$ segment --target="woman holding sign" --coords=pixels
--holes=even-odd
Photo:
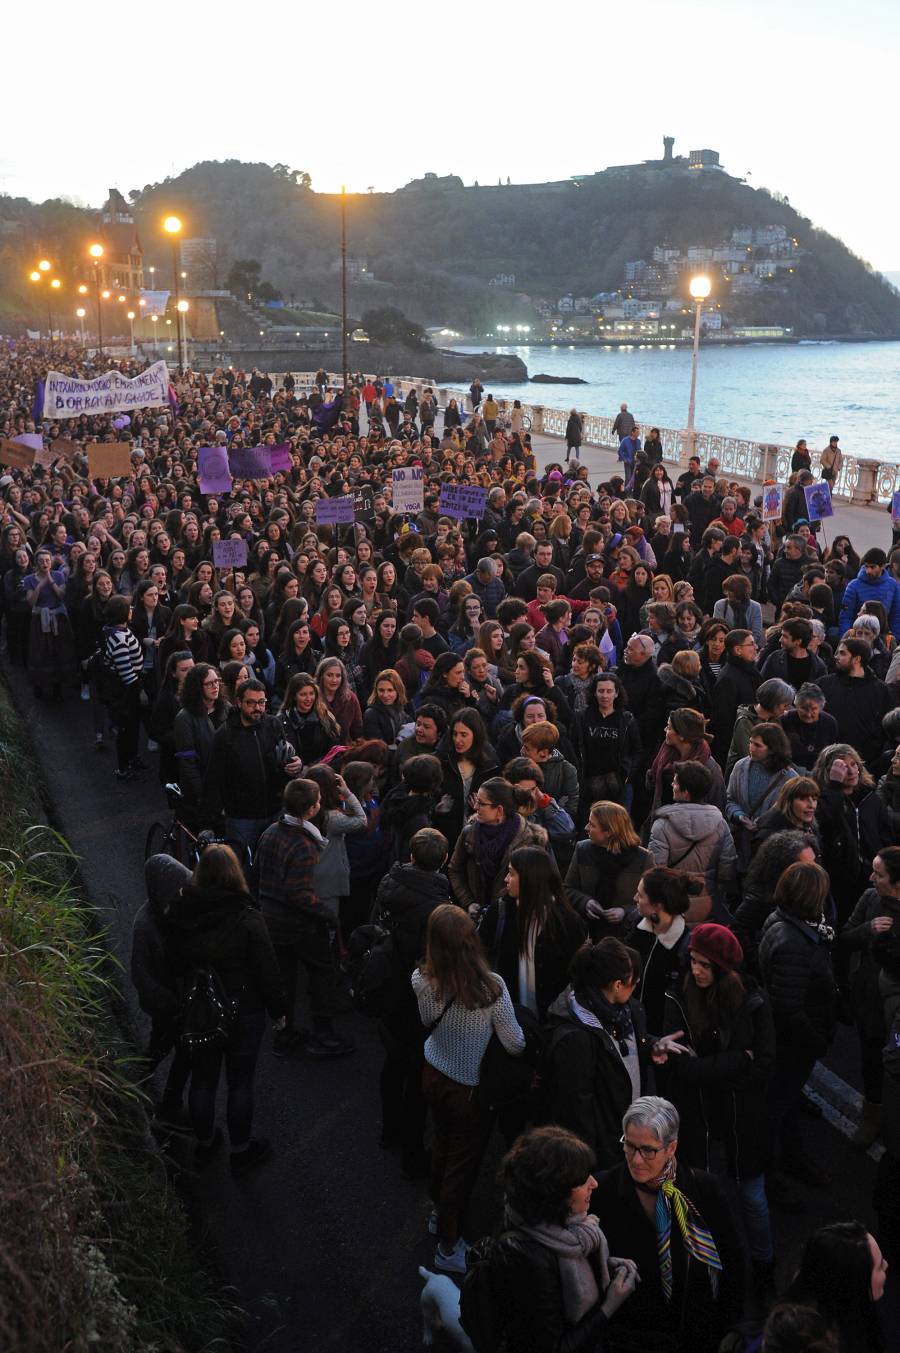
[[[49,693],[51,698],[62,700],[62,686],[75,677],[75,652],[73,635],[64,604],[66,574],[52,568],[52,557],[49,551],[40,548],[36,553],[34,571],[21,579],[20,590],[31,610],[28,658],[28,671],[36,696],[41,697]]]

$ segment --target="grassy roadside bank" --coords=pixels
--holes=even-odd
[[[77,862],[63,839],[47,826],[38,762],[4,684],[0,683],[0,1016],[0,1347],[12,1353],[82,1353],[97,1347],[108,1353],[223,1353],[231,1347],[232,1315],[211,1277],[198,1262],[189,1238],[189,1223],[163,1162],[149,1138],[141,1100],[133,1085],[134,1047],[115,1014],[120,1004],[111,975],[115,968],[95,914],[80,888]]]

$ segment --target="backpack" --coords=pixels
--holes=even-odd
[[[106,641],[102,641],[88,659],[85,665],[85,676],[96,687],[101,703],[112,704],[122,692],[123,684],[110,660]]]
[[[351,996],[356,1008],[365,1014],[380,1019],[392,1012],[401,1001],[402,987],[398,979],[394,938],[390,930],[381,924],[374,923],[357,926],[348,940],[348,968],[351,981]]]
[[[183,1047],[191,1052],[223,1046],[229,1037],[237,1009],[237,1001],[227,995],[216,970],[211,967],[197,967],[189,978],[182,1007],[180,1039]]]
[[[498,1353],[503,1341],[505,1323],[491,1265],[491,1255],[495,1242],[488,1238],[480,1241],[467,1252],[467,1271],[462,1283],[460,1294],[460,1323],[477,1353]]]
[[[242,911],[232,924],[219,934],[205,960],[196,964],[186,980],[180,1014],[180,1040],[183,1047],[190,1052],[223,1047],[229,1037],[237,1012],[239,999],[228,995],[218,973],[210,960],[243,921]]]

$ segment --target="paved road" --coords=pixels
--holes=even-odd
[[[405,1353],[419,1347],[417,1265],[431,1262],[433,1243],[426,1234],[427,1201],[424,1186],[402,1179],[396,1159],[378,1150],[378,1039],[369,1021],[350,1013],[341,1024],[359,1043],[356,1056],[331,1063],[274,1060],[264,1043],[258,1078],[256,1131],[271,1138],[277,1151],[272,1162],[247,1179],[234,1183],[221,1160],[202,1175],[183,1175],[189,1195],[195,1200],[198,1226],[218,1251],[225,1280],[249,1313],[245,1347],[255,1353]],[[47,778],[58,824],[82,860],[84,881],[110,931],[112,945],[127,967],[132,919],[143,898],[143,845],[147,825],[164,805],[158,784],[120,785],[114,780],[112,752],[95,754],[89,706],[71,698],[64,705],[36,704],[20,672],[10,674],[14,697],[26,718]],[[834,1185],[806,1196],[809,1210],[801,1217],[776,1215],[780,1273],[790,1273],[807,1229],[826,1220],[857,1216],[870,1222],[874,1163],[825,1122],[804,1118],[803,1149],[833,1172]],[[494,1200],[493,1178],[499,1149],[497,1141],[481,1177],[473,1235],[489,1227]],[[838,1060],[848,1069],[854,1060],[845,1037]]]

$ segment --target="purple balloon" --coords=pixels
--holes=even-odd
[[[122,415],[113,421],[113,427],[117,430],[121,430],[130,424],[130,417],[127,415]]]

